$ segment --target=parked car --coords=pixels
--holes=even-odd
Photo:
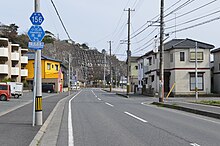
[[[42,84],[42,92],[52,93],[55,92],[55,88],[54,84]]]
[[[12,96],[14,96],[14,98],[20,98],[18,97],[23,95],[23,83],[15,82],[7,82],[8,85],[10,85],[11,93]]]
[[[6,84],[0,84],[0,99],[1,101],[5,101],[9,100],[11,95],[10,86]]]

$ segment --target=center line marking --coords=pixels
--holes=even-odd
[[[109,106],[113,107],[115,106],[109,103],[105,102],[106,105],[110,105]]]
[[[149,122],[145,120],[134,115],[128,112],[123,112],[126,114],[132,117],[145,123]]]
[[[199,144],[195,143],[190,143],[191,146],[201,146]]]
[[[97,99],[101,101],[100,97],[99,99],[98,97]]]

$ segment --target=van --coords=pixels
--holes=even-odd
[[[10,85],[11,93],[12,96],[14,96],[14,98],[20,98],[18,97],[23,95],[23,83],[15,82],[7,82],[8,85]]]
[[[10,86],[6,84],[0,84],[0,99],[1,101],[5,101],[9,100],[11,95]]]
[[[42,84],[42,92],[53,93],[55,91],[54,86],[54,84]]]

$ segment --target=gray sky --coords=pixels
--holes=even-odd
[[[94,47],[101,51],[103,49],[110,50],[107,41],[112,40],[113,42],[112,49],[114,54],[124,61],[126,57],[126,44],[120,44],[120,40],[126,40],[127,34],[127,13],[123,10],[129,8],[135,9],[135,11],[131,13],[131,46],[132,56],[137,56],[142,55],[154,47],[155,45],[153,38],[158,34],[157,23],[155,25],[148,28],[140,34],[135,37],[133,36],[138,32],[139,32],[149,24],[145,25],[147,21],[151,21],[155,16],[159,15],[160,7],[160,0],[92,0],[53,0],[71,37],[75,41],[81,43],[87,43],[90,47],[94,48]],[[169,15],[165,17],[165,27],[167,28],[164,33],[169,33],[170,36],[167,40],[175,38],[190,38],[194,39],[215,45],[216,49],[220,47],[220,41],[219,37],[220,31],[219,27],[220,25],[220,19],[206,24],[182,31],[176,33],[170,33],[170,32],[198,24],[220,17],[220,0],[191,0],[192,2],[186,6],[170,14],[169,13],[176,9],[188,0],[165,0],[165,15],[169,14]],[[34,0],[6,0],[1,2],[0,17],[0,22],[4,24],[16,23],[19,27],[19,33],[23,33],[27,32],[31,25],[29,18],[33,11],[33,6]],[[50,0],[41,0],[41,11],[45,18],[45,20],[42,25],[45,30],[49,30],[61,39],[68,39],[58,19]],[[183,23],[192,20],[198,18],[198,20],[190,23],[182,24]],[[203,7],[193,12],[187,13],[199,7]],[[157,18],[152,20],[154,21],[157,21]],[[182,15],[185,15],[179,18],[177,18]],[[212,2],[211,5],[207,3]],[[173,27],[169,29],[166,27]]]

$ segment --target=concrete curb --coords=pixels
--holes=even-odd
[[[200,109],[194,109],[186,107],[180,106],[173,104],[168,104],[156,102],[151,103],[154,105],[155,105],[168,108],[179,110],[192,113],[205,116],[214,118],[219,119],[220,119],[220,114],[208,111],[198,110]]]
[[[48,126],[50,123],[58,108],[62,102],[71,96],[73,96],[71,95],[69,96],[68,96],[64,98],[58,102],[53,110],[50,114],[47,119],[44,123],[43,125],[38,132],[32,141],[29,146],[38,146],[40,143],[41,138],[42,138],[46,131],[48,127]]]
[[[129,98],[129,95],[118,93],[115,94],[123,97]]]

